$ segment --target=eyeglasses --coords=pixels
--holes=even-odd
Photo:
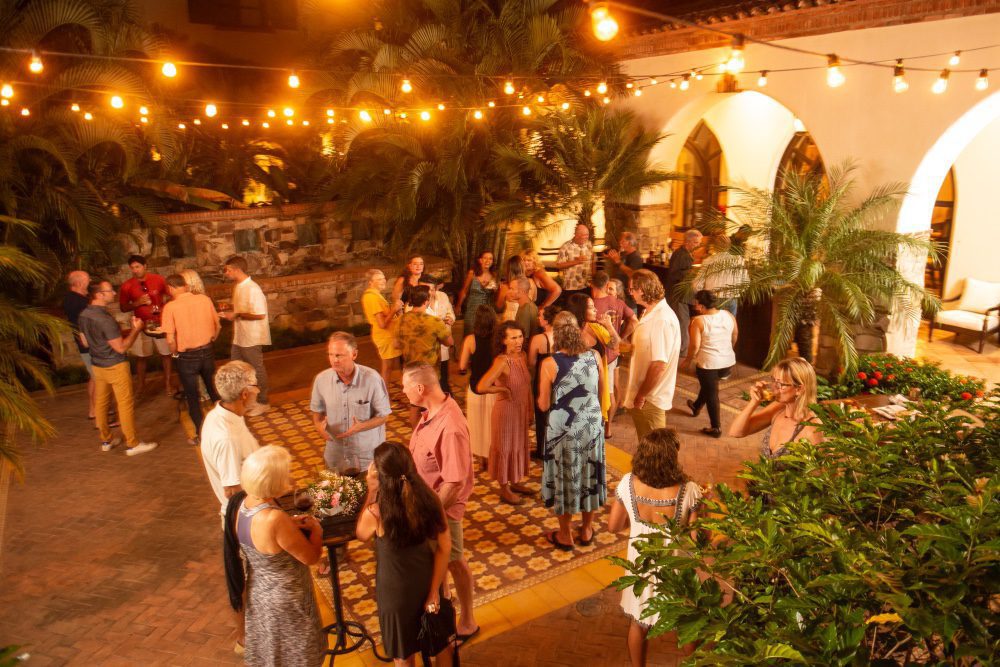
[[[776,387],[780,389],[795,387],[801,386],[800,384],[794,383],[787,383],[771,378],[771,384]]]

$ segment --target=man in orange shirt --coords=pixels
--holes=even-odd
[[[188,411],[196,430],[200,433],[203,417],[200,402],[198,379],[202,379],[212,400],[221,400],[212,380],[215,370],[214,348],[213,344],[221,329],[218,315],[210,298],[203,294],[191,294],[183,276],[174,274],[165,279],[171,299],[162,310],[162,328],[171,351],[177,358],[178,374],[186,396]]]

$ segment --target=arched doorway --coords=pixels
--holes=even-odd
[[[824,177],[826,173],[825,166],[817,145],[808,131],[800,130],[795,133],[789,142],[780,161],[774,184],[775,192],[783,189],[785,182],[785,174],[795,173],[801,176],[808,174],[817,174]]]
[[[674,234],[681,233],[687,229],[700,227],[709,211],[725,205],[725,194],[720,189],[725,168],[723,150],[717,137],[704,121],[700,121],[691,133],[679,154],[676,171],[687,176],[687,180],[675,181],[673,194],[674,210],[672,230]]]
[[[940,255],[937,264],[929,256],[925,272],[925,287],[938,296],[942,296],[946,278],[955,218],[955,200],[956,196],[955,175],[954,165],[948,172],[937,195],[932,213],[930,240],[939,245]]]

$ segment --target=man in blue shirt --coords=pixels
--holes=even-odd
[[[315,428],[327,442],[324,457],[328,469],[344,472],[363,472],[372,461],[374,448],[385,441],[385,424],[391,412],[390,400],[385,383],[378,371],[355,363],[358,352],[355,336],[345,332],[334,332],[328,340],[328,356],[331,368],[320,372],[314,380],[310,405]]]

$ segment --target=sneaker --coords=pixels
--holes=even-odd
[[[109,452],[115,447],[121,444],[121,438],[115,437],[110,441],[106,441],[102,442],[101,447],[102,452]]]
[[[246,416],[253,417],[259,416],[264,414],[268,412],[271,407],[267,404],[260,404],[260,403],[253,406],[245,412]]]
[[[126,455],[133,456],[145,453],[157,448],[158,444],[154,442],[147,443],[145,442],[140,442],[139,444],[133,447],[127,448]]]

